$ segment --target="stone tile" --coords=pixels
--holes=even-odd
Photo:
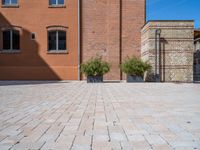
[[[177,149],[178,148],[187,148],[196,149],[200,149],[200,142],[198,141],[199,142],[193,141],[184,141],[180,140],[182,141],[176,141],[170,142],[170,145],[174,146],[173,147]]]
[[[113,133],[110,133],[111,141],[127,141],[126,137],[125,137],[124,133],[115,132],[111,132]]]
[[[97,135],[93,135],[93,141],[97,142],[102,141],[106,142],[109,141],[109,136],[106,134],[95,134]]]
[[[158,144],[156,145],[154,145],[152,146],[154,150],[173,150],[173,149],[170,145],[166,144],[159,144],[161,145]]]
[[[12,146],[13,145],[4,144],[0,144],[0,150],[9,150]]]
[[[24,143],[26,142],[17,144],[13,147],[11,148],[14,150],[28,150],[26,149],[36,150],[41,149],[45,143],[46,142],[34,142],[32,143],[31,141],[27,143]]]
[[[150,144],[149,146],[149,143],[145,141],[141,141],[137,142],[131,142],[131,144],[133,148],[133,149],[140,150],[151,150],[152,148]]]
[[[165,140],[161,137],[158,135],[145,135],[145,137],[149,144],[150,143],[152,145],[156,145],[167,144]]]
[[[2,150],[11,148],[15,150],[40,149],[45,150],[54,149],[52,150],[80,149],[111,150],[126,149],[148,150],[152,149],[161,150],[171,150],[169,149],[183,150],[200,149],[200,142],[199,138],[200,134],[200,93],[200,86],[196,84],[175,84],[171,83],[159,84],[150,83],[140,84],[115,83],[97,84],[88,84],[84,82],[69,82],[67,83],[45,84],[35,84],[0,86],[0,149]]]

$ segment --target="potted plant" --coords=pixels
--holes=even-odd
[[[81,72],[85,74],[87,77],[87,82],[90,83],[96,83],[103,82],[103,75],[109,72],[110,70],[110,66],[108,62],[104,61],[103,61],[101,57],[95,57],[97,58],[92,58],[86,62],[81,65]]]
[[[152,67],[146,62],[144,62],[140,59],[134,56],[130,58],[129,57],[126,59],[124,61],[120,66],[120,67],[122,71],[123,72],[127,74],[127,82],[144,82],[144,76],[143,78],[145,72],[149,70]]]

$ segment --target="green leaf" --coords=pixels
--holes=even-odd
[[[143,76],[146,70],[147,72],[150,68],[151,70],[151,65],[146,62],[144,62],[140,59],[134,56],[130,58],[128,56],[120,66],[121,70],[125,73],[129,75],[132,75]]]
[[[104,61],[103,61],[101,57],[95,57],[97,58],[92,58],[86,62],[81,65],[81,72],[85,74],[87,76],[92,76],[103,75],[109,72],[110,70],[110,66],[108,62]]]

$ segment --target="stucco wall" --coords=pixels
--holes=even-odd
[[[78,20],[77,15],[78,9],[77,0],[65,0],[65,7],[59,8],[49,8],[49,0],[19,0],[19,7],[10,8],[2,7],[2,3],[0,3],[0,35],[2,35],[1,29],[6,27],[17,26],[21,27],[20,36],[20,53],[0,53],[0,80],[4,79],[21,80],[76,80],[78,77],[77,69],[78,71],[78,58],[77,54],[78,44],[78,28],[77,24]],[[48,54],[47,41],[47,26],[63,26],[67,27],[67,47],[68,53],[62,54]],[[31,40],[31,33],[35,33],[36,37],[36,40]],[[0,49],[2,49],[2,42],[0,45]]]

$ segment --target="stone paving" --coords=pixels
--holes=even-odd
[[[200,84],[179,84],[169,83],[161,84],[155,83],[137,84],[117,83],[89,84],[83,82],[7,82],[0,81],[0,150],[5,150],[9,149],[16,150],[89,150],[146,150],[187,150],[200,149]]]

